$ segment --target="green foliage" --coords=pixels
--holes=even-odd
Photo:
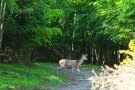
[[[99,59],[100,57],[99,62],[102,63],[104,59],[104,56],[108,63],[112,63],[110,59],[109,61],[110,55],[111,53],[112,55],[112,48],[113,46],[113,50],[117,50],[119,43],[114,43],[114,42],[111,35],[113,35],[116,33],[112,30],[108,31],[105,31],[108,29],[104,28],[105,23],[103,23],[108,21],[106,20],[113,20],[113,18],[110,18],[109,14],[110,15],[116,11],[110,10],[108,14],[107,10],[108,12],[108,8],[101,7],[103,3],[100,6],[98,1],[91,1],[87,0],[83,1],[84,0],[78,1],[74,0],[66,1],[65,2],[56,0],[56,1],[53,7],[57,6],[58,12],[55,12],[56,16],[60,11],[61,18],[56,22],[50,25],[54,26],[56,25],[61,28],[62,34],[63,35],[54,35],[52,39],[52,44],[53,46],[48,45],[49,48],[47,49],[44,46],[43,50],[39,50],[44,52],[43,56],[45,59],[42,60],[48,61],[47,57],[48,58],[51,58],[51,62],[52,61],[58,62],[59,59],[64,58],[79,58],[80,54],[85,53],[86,53],[90,54],[89,57],[89,63],[93,63],[92,59],[94,59],[94,61],[96,61],[95,58],[97,58],[98,56],[95,56],[95,53],[93,53],[92,50],[97,50],[97,52],[96,53],[99,54]],[[109,4],[114,4],[110,0]],[[104,14],[101,15],[101,11],[102,12],[105,11]],[[48,50],[46,54],[44,51]],[[53,16],[51,20],[53,21],[54,17],[53,19]],[[108,56],[107,59],[105,56]],[[109,7],[111,8],[113,5]],[[114,16],[111,17],[115,17],[115,14]],[[113,23],[115,21],[114,19]],[[92,53],[94,54],[92,55],[91,55]],[[105,54],[109,53],[108,54],[108,55]],[[40,55],[39,59],[41,57]],[[114,58],[114,56],[111,57]],[[106,6],[108,5],[103,5]],[[107,16],[108,18],[105,17]]]
[[[22,62],[27,63],[27,61],[30,61],[32,51],[37,47],[41,46],[45,46],[48,44],[52,44],[52,38],[53,36],[58,34],[61,35],[61,29],[57,26],[57,22],[59,22],[62,15],[62,10],[60,9],[56,9],[51,7],[53,6],[49,6],[48,3],[50,1],[38,0],[30,0],[32,1],[26,0],[20,0],[13,2],[12,7],[13,8],[8,7],[6,15],[4,27],[5,31],[4,33],[3,44],[4,46],[3,51],[8,47],[10,48],[12,52],[10,52],[11,54],[5,56],[11,56],[12,62]],[[14,8],[13,11],[8,10],[11,9]],[[4,52],[2,52],[6,54],[9,52]],[[27,52],[29,53],[24,53]],[[7,3],[9,3],[8,1]],[[22,60],[23,59],[25,60]]]
[[[130,39],[134,38],[133,31],[134,33],[134,17],[133,19],[134,15],[134,1],[131,0],[130,2],[126,0],[121,1],[117,0],[108,0],[110,1],[102,0],[100,0],[94,4],[97,5],[98,11],[102,13],[98,13],[98,14],[106,19],[103,21],[103,25],[101,26],[105,29],[101,31],[102,34],[107,35],[108,35],[108,39],[109,39],[116,43],[122,44],[124,43],[123,40],[129,41]],[[131,35],[130,37],[128,36]],[[125,43],[127,43],[126,41]]]
[[[60,58],[78,58],[83,53],[88,53],[89,59],[88,63],[94,63],[103,64],[103,62],[111,64],[116,62],[117,53],[116,53],[119,48],[125,48],[130,39],[134,38],[134,10],[134,1],[132,0],[96,0],[55,0],[6,0],[8,6],[7,6],[4,25],[4,32],[3,45],[2,49],[4,57],[6,56],[6,61],[10,58],[15,62],[25,62],[25,63],[29,62],[31,57],[37,58],[42,61],[49,60],[57,62]],[[6,52],[7,47],[11,48],[11,52]],[[44,53],[40,50],[41,46]],[[113,57],[113,60],[109,59]]]
[[[18,7],[17,2],[16,4],[16,0],[4,0],[7,6],[7,9],[11,12],[9,13],[14,13],[14,12]]]
[[[1,77],[0,85],[1,83],[0,88],[2,90],[13,89],[17,90],[17,89],[21,90],[19,89],[27,89],[25,90],[32,89],[46,89],[52,86],[58,85],[59,84],[67,80],[67,79],[68,78],[63,75],[59,77],[55,76],[56,74],[56,70],[49,69],[44,66],[47,65],[48,67],[48,64],[44,63],[45,64],[41,63],[36,63],[34,64],[33,65],[33,66],[29,68],[24,66],[25,65],[19,64],[18,65],[14,64],[10,65],[6,64],[0,64],[0,69],[1,67],[0,74],[0,79]]]

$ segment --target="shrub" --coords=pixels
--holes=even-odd
[[[134,59],[135,55],[135,45],[132,39],[129,44],[129,49],[127,50],[119,50],[119,53],[122,54],[122,53],[126,54],[126,58],[121,62],[120,61],[120,65],[116,65],[115,63],[114,68],[112,68],[106,65],[104,67],[100,67],[102,68],[100,75],[97,75],[94,70],[94,68],[92,71],[94,75],[91,79],[91,90],[134,90],[135,86],[135,57]]]

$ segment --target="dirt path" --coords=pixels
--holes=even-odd
[[[92,74],[91,69],[80,69],[80,72],[81,70],[83,74],[85,78],[86,79],[83,79],[80,73],[76,70],[75,71],[74,75],[75,81],[71,80],[73,79],[70,80],[66,83],[64,83],[56,87],[53,87],[49,90],[91,90],[91,83],[90,79],[93,75],[93,72]],[[71,77],[71,71],[72,73],[71,69],[63,69],[63,72],[66,73]],[[101,70],[96,70],[97,73],[101,72],[99,71]]]

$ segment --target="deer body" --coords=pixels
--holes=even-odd
[[[77,69],[82,75],[82,72],[80,72],[79,67],[83,62],[85,60],[87,60],[86,56],[88,55],[86,54],[82,54],[82,57],[78,60],[74,60],[62,59],[59,61],[60,67],[58,67],[57,72],[57,76],[59,74],[59,70],[63,69],[64,68],[72,69],[72,76],[74,73],[74,69]],[[84,76],[83,77],[84,79]]]

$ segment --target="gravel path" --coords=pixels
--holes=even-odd
[[[91,83],[90,79],[93,75],[93,72],[92,74],[91,69],[80,69],[80,70],[83,74],[85,78],[86,79],[83,79],[81,74],[76,70],[75,71],[74,75],[75,81],[72,80],[72,79],[67,82],[60,85],[56,87],[53,87],[49,90],[91,90]],[[72,70],[70,69],[66,69],[66,68],[61,71],[65,73],[67,73],[71,78],[71,74]],[[95,70],[96,73],[100,73],[100,70]]]

